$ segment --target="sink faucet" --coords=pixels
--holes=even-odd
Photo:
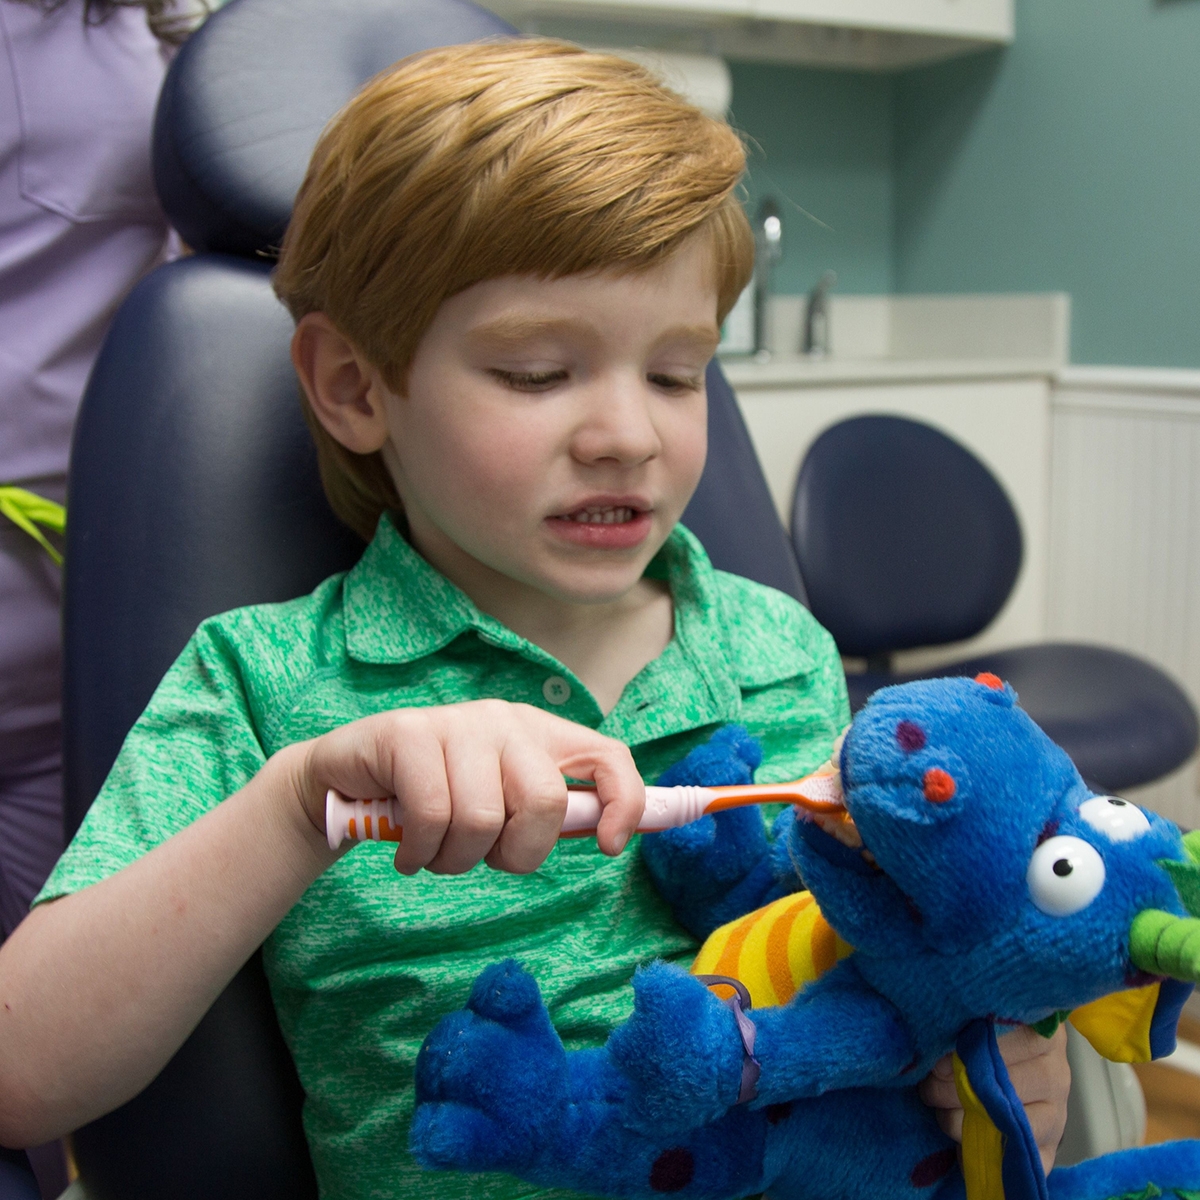
[[[808,295],[803,333],[802,350],[807,357],[822,358],[828,356],[831,350],[828,294],[837,282],[836,272],[826,270]]]
[[[765,197],[760,203],[755,227],[756,245],[754,327],[754,352],[757,359],[763,360],[770,357],[768,330],[768,313],[771,290],[770,281],[772,269],[782,256],[782,226],[778,204],[772,197]]]

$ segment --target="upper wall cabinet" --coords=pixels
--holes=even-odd
[[[1007,44],[1013,39],[1013,0],[484,0],[484,4],[528,33],[540,33],[597,45],[641,45],[663,50],[706,52],[733,58],[884,71],[922,65],[988,47]]]

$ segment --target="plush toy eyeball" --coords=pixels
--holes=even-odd
[[[1082,910],[1098,895],[1105,882],[1105,868],[1103,860],[1095,848],[1080,838],[1063,835],[1049,838],[1034,850],[1027,872],[1027,884],[1032,901],[1037,908],[1048,915],[1067,916]]]
[[[1130,841],[1150,831],[1150,823],[1143,811],[1137,806],[1121,798],[1112,796],[1098,796],[1085,801],[1078,810],[1080,815],[1093,829],[1103,834],[1111,841],[1120,842]]]

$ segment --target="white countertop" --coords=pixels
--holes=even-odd
[[[731,385],[739,391],[804,387],[822,387],[875,383],[1026,378],[1055,376],[1062,370],[1060,362],[1047,358],[906,360],[902,359],[813,359],[782,356],[763,363],[740,357],[721,358],[721,365]]]

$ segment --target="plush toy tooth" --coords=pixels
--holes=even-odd
[[[851,849],[862,849],[863,842],[853,819],[845,805],[840,766],[841,750],[848,731],[848,726],[834,742],[830,759],[817,770],[798,782],[796,806],[825,833]],[[864,851],[864,857],[868,857],[870,852]]]

